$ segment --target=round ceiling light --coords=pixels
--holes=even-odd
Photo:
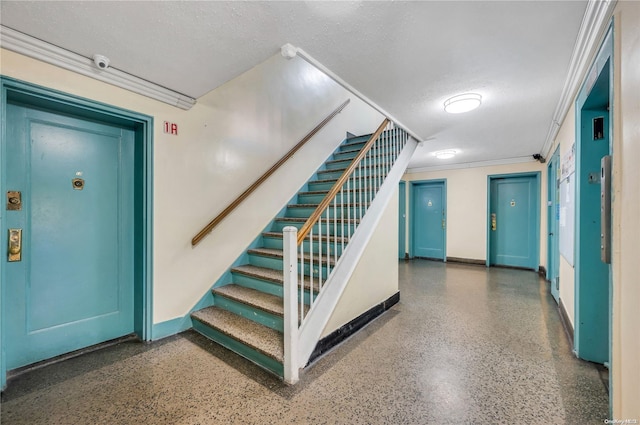
[[[462,113],[470,111],[477,108],[481,105],[482,97],[480,94],[472,93],[467,93],[452,97],[444,102],[444,108],[446,112],[451,113]]]
[[[457,152],[454,150],[441,150],[443,151],[438,151],[434,153],[434,156],[438,159],[449,159],[454,157],[455,156]]]

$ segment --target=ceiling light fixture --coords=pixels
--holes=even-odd
[[[434,156],[438,159],[449,159],[454,157],[455,156],[457,152],[454,150],[441,150],[443,151],[438,151],[434,153]]]
[[[444,108],[446,112],[451,113],[462,113],[470,111],[477,108],[481,105],[482,97],[480,94],[472,93],[467,93],[455,96],[448,99],[444,102]]]

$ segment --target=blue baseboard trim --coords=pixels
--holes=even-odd
[[[153,325],[152,330],[152,340],[154,341],[174,335],[192,328],[192,323],[190,315],[186,315],[188,316],[181,317],[158,323]]]

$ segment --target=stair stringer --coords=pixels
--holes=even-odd
[[[312,308],[308,313],[299,329],[298,342],[298,360],[299,368],[305,367],[330,318],[351,278],[360,258],[369,242],[382,216],[394,194],[418,143],[413,137],[409,137],[405,146],[383,183],[370,206],[349,242],[328,279],[324,284],[324,288],[317,298]]]

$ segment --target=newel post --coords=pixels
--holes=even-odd
[[[290,384],[294,384],[299,380],[298,349],[298,301],[297,288],[298,284],[297,253],[297,228],[292,226],[288,226],[283,229],[283,250],[284,296],[284,381]]]

